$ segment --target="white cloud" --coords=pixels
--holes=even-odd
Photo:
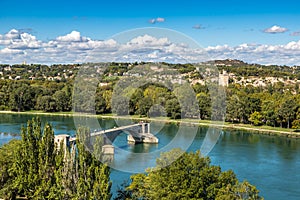
[[[153,61],[158,62],[162,61],[169,62],[195,62],[218,59],[224,59],[231,58],[243,60],[252,63],[269,64],[292,65],[300,65],[300,41],[292,41],[286,44],[282,45],[248,44],[247,43],[234,46],[225,45],[211,46],[204,49],[189,48],[189,44],[173,41],[166,37],[157,37],[147,34],[135,37],[124,43],[120,43],[114,39],[104,40],[95,40],[82,36],[79,32],[75,31],[48,41],[43,41],[39,40],[33,35],[13,29],[7,33],[0,36],[0,63],[8,63],[13,64],[25,61],[28,63],[43,63],[47,64],[56,63],[68,63],[99,62],[124,61],[130,62],[141,61]]]
[[[60,36],[56,38],[57,41],[66,42],[81,42],[90,40],[90,39],[85,37],[81,37],[81,36],[80,32],[76,31],[72,31],[71,33],[64,36]]]
[[[0,45],[2,45],[9,49],[16,49],[20,50],[27,49],[34,49],[41,48],[43,45],[42,41],[37,40],[36,37],[28,33],[19,31],[20,30],[13,29],[7,33],[3,35],[0,35]]]
[[[274,45],[252,44],[245,44],[233,47],[227,45],[221,46],[211,47],[205,48],[210,55],[212,60],[215,59],[223,59],[230,58],[239,59],[248,62],[252,63],[267,64],[290,65],[300,65],[300,41],[295,42],[290,42],[284,45]]]
[[[158,17],[156,18],[150,19],[148,22],[152,24],[155,24],[156,22],[160,23],[165,22],[165,18]]]
[[[19,36],[20,39],[17,39],[11,40],[10,45],[8,47],[12,49],[32,49],[41,48],[42,46],[42,42],[37,40],[36,37],[27,33],[21,33]]]
[[[286,28],[275,25],[271,27],[264,30],[265,33],[269,33],[274,34],[279,33],[283,33],[288,31],[288,29]]]
[[[13,49],[5,48],[0,50],[0,54],[19,54],[23,52],[21,50]]]
[[[20,39],[20,32],[18,30],[14,29],[10,30],[6,35],[5,33],[4,38],[9,39]]]
[[[126,45],[129,46],[140,46],[145,47],[162,46],[166,46],[171,44],[171,42],[166,37],[162,38],[156,38],[152,36],[146,34],[146,35],[139,36],[129,41]]]

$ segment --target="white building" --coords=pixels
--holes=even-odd
[[[224,69],[222,73],[223,74],[219,74],[219,85],[222,86],[228,86],[229,82],[229,75]]]

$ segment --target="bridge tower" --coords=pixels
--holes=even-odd
[[[128,144],[129,143],[146,143],[157,144],[158,142],[158,138],[154,136],[154,135],[150,133],[150,123],[145,123],[141,122],[139,123],[141,127],[140,131],[136,134],[129,134],[127,137]]]

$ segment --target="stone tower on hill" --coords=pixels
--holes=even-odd
[[[219,74],[219,85],[222,86],[228,86],[229,82],[229,75],[224,69],[223,72]]]

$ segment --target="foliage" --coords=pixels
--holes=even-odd
[[[0,110],[26,111],[33,110],[41,110],[47,112],[63,112],[72,110],[72,99],[74,106],[74,111],[102,114],[113,113],[120,115],[137,115],[151,117],[166,116],[173,119],[186,118],[199,118],[203,120],[224,120],[235,123],[250,123],[289,128],[296,128],[295,124],[298,119],[300,105],[299,84],[290,83],[300,76],[300,67],[274,66],[265,66],[245,63],[237,60],[215,60],[219,70],[226,70],[230,75],[232,80],[240,80],[244,78],[256,76],[262,79],[265,85],[257,85],[247,82],[238,84],[233,81],[226,87],[220,87],[205,81],[205,74],[200,74],[192,64],[180,64],[160,63],[172,69],[175,74],[179,72],[179,76],[186,77],[189,84],[197,79],[203,80],[203,84],[197,83],[193,85],[175,83],[168,86],[162,85],[158,82],[150,82],[136,88],[122,81],[122,75],[130,79],[130,70],[136,66],[140,66],[138,73],[144,73],[143,67],[149,67],[149,63],[108,63],[106,68],[96,68],[102,72],[100,79],[102,84],[96,84],[95,79],[86,79],[82,77],[86,84],[82,84],[82,81],[74,81],[74,77],[78,72],[80,65],[54,65],[50,66],[40,65],[0,65],[4,80],[0,79]],[[14,80],[6,78],[14,75],[22,78]],[[49,79],[58,76],[66,78],[63,80]],[[97,67],[97,64],[89,63],[90,68]],[[276,79],[273,83],[269,81],[270,77]],[[116,87],[118,79],[122,86]],[[226,96],[220,91],[226,91]],[[261,116],[257,117],[257,111]],[[74,85],[76,86],[73,93]]]
[[[13,180],[13,174],[9,171],[11,170],[14,163],[15,156],[17,152],[19,145],[20,147],[21,141],[19,140],[14,140],[16,139],[12,140],[8,143],[3,145],[0,149],[0,188],[4,188],[1,190],[7,190],[3,187],[8,184],[11,184],[12,178]]]
[[[300,119],[297,119],[293,121],[292,124],[292,128],[295,129],[300,129]]]
[[[211,101],[209,95],[205,93],[201,92],[197,94],[197,98],[199,105],[200,119],[205,119],[210,118],[211,114]]]
[[[160,158],[157,161],[157,166],[152,169],[148,169],[145,174],[138,174],[131,176],[132,182],[127,188],[127,192],[126,195],[131,194],[131,199],[205,199],[263,199],[259,196],[257,188],[245,181],[240,184],[235,175],[232,171],[228,171],[222,172],[220,167],[210,165],[210,159],[206,157],[201,157],[199,152],[193,153],[187,153],[177,149],[173,149],[172,151],[162,154]]]
[[[299,94],[293,94],[288,91],[283,92],[285,86],[281,86],[277,88],[273,88],[272,93],[268,93],[269,87],[263,88],[246,87],[239,85],[230,85],[227,89],[227,97],[226,120],[233,122],[237,121],[242,123],[246,123],[250,122],[252,123],[257,122],[256,125],[261,125],[263,124],[271,126],[278,126],[287,128],[291,128],[291,123],[297,119],[298,111],[300,104],[300,98]]]
[[[59,148],[54,142],[54,133],[51,126],[46,123],[43,128],[40,119],[28,120],[27,128],[23,127],[21,132],[22,140],[13,140],[0,148],[0,178],[0,196],[9,199],[23,198],[28,199],[110,199],[111,196],[110,191],[111,184],[109,180],[109,168],[103,164],[90,153],[85,150],[85,146],[81,141],[77,141],[77,145],[71,145],[70,149],[61,143]]]
[[[262,125],[263,121],[262,123],[263,116],[258,112],[257,111],[253,112],[250,116],[249,121],[255,126],[257,126]]]

